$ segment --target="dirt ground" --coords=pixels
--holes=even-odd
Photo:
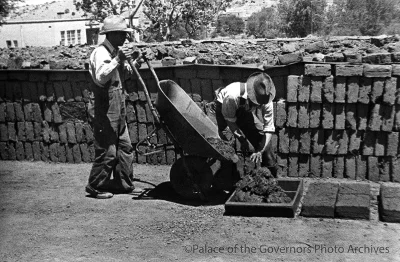
[[[0,228],[0,261],[364,261],[400,261],[400,224],[378,222],[376,218],[371,221],[359,221],[332,219],[312,219],[299,216],[295,218],[276,218],[238,217],[224,216],[224,203],[227,195],[216,195],[213,201],[205,204],[182,201],[172,190],[169,183],[169,166],[157,166],[135,165],[135,171],[138,178],[155,186],[143,182],[136,185],[144,188],[154,188],[152,198],[139,200],[133,195],[118,195],[106,200],[98,200],[85,196],[84,189],[90,168],[90,164],[53,164],[38,162],[12,162],[2,161],[0,165]]]

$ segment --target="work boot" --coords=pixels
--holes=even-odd
[[[91,197],[99,199],[105,199],[112,198],[113,196],[113,194],[109,192],[104,192],[98,191],[94,189],[88,185],[85,188],[85,190]]]

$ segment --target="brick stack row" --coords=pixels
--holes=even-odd
[[[397,78],[399,74],[396,66],[350,65],[306,64],[304,75],[289,75],[287,79],[286,99],[281,99],[275,102],[275,124],[277,128],[276,149],[278,162],[281,176],[320,177],[330,177],[358,179],[366,179],[374,181],[391,181],[400,182],[399,162],[400,100],[400,91]]]

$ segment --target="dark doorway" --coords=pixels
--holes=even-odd
[[[89,45],[96,45],[98,44],[98,40],[99,30],[98,28],[89,28],[91,29],[86,29],[87,43]]]

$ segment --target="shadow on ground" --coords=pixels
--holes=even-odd
[[[143,184],[141,185],[144,190],[142,193],[134,193],[132,199],[137,200],[163,200],[184,205],[193,206],[207,206],[220,205],[225,203],[229,196],[229,193],[225,193],[224,191],[213,192],[215,191],[210,192],[206,200],[194,199],[183,199],[180,195],[176,193],[169,181],[161,183],[157,185],[152,184],[145,181],[138,181]]]

